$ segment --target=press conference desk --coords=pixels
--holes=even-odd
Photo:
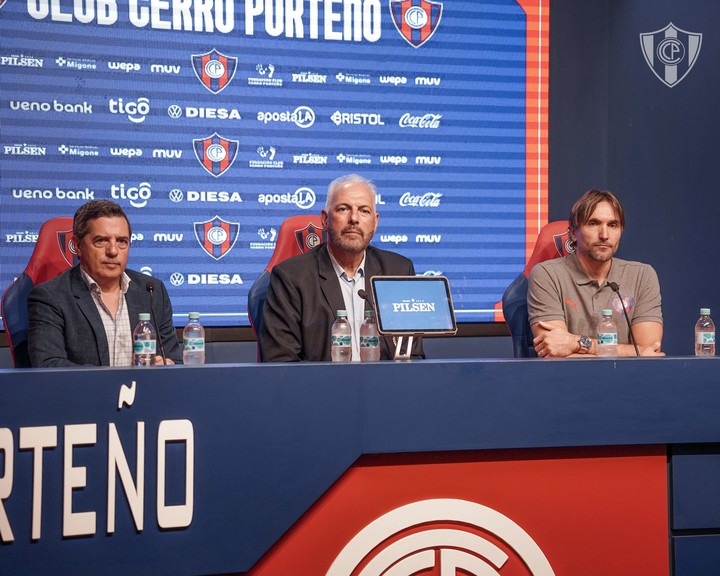
[[[370,475],[399,467],[412,474],[429,465],[440,497],[449,493],[457,475],[442,481],[442,466],[528,462],[531,470],[538,460],[547,463],[606,461],[622,466],[634,459],[641,463],[661,457],[662,488],[670,499],[661,503],[663,546],[670,537],[669,573],[681,576],[717,574],[720,569],[720,360],[684,357],[655,359],[499,360],[421,361],[371,364],[219,365],[141,369],[0,370],[0,574],[188,574],[254,573],[281,573],[256,563],[279,540],[292,548],[292,538],[280,539],[300,518],[314,531],[342,489],[327,490],[364,462]],[[366,485],[353,493],[368,505],[375,498]],[[522,497],[522,483],[512,486],[508,501]],[[320,497],[320,508],[303,517]],[[129,474],[121,484],[122,460]],[[628,519],[615,510],[620,526]],[[116,489],[108,506],[109,485]],[[671,471],[665,476],[665,454]],[[545,549],[550,563],[559,562]],[[298,567],[296,574],[315,573]],[[491,477],[485,467],[480,478]],[[593,573],[577,568],[575,574]]]

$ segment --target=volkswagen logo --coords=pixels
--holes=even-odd
[[[169,199],[173,202],[177,203],[182,201],[184,196],[182,190],[175,188],[177,189],[172,189],[169,193]]]
[[[177,273],[172,273],[170,277],[170,283],[174,286],[180,286],[184,284],[185,280],[183,274],[179,273],[175,272]]]
[[[176,119],[181,117],[182,115],[182,108],[178,105],[172,105],[168,107],[168,115],[172,118]]]

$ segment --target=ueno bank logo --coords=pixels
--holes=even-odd
[[[522,562],[533,576],[554,576],[554,571],[543,551],[528,533],[512,519],[493,509],[477,503],[456,499],[432,499],[412,503],[395,509],[370,523],[352,538],[335,559],[325,576],[347,576],[358,573],[362,566],[362,574],[392,574],[402,576],[419,573],[448,574],[462,573],[474,576],[498,575],[512,554]],[[485,536],[489,535],[505,544],[503,549]]]

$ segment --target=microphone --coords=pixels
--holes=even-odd
[[[359,297],[368,302],[376,317],[376,322],[378,322],[377,317],[378,319],[377,311],[373,301],[369,294],[363,289],[359,289],[357,293]],[[385,349],[389,359],[392,359],[394,356],[390,351],[388,344],[384,336],[379,334],[381,342],[383,342]]]
[[[614,282],[608,282],[608,286],[612,289],[611,290],[617,294],[621,303],[624,316],[629,330],[629,334],[630,340],[634,347],[636,354],[636,356],[640,356],[637,344],[636,343],[634,337],[629,319],[628,313],[623,299],[620,293],[618,284]]]
[[[153,298],[154,286],[152,282],[148,281],[146,284],[146,290],[148,291],[150,298],[150,311],[153,323],[157,331],[157,338],[159,343],[161,355],[163,360],[163,364],[167,365],[166,355],[165,352],[161,336],[159,331],[159,327],[156,320],[153,307]]]

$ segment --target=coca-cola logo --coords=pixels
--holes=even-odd
[[[399,126],[402,128],[435,129],[439,128],[442,114],[427,114],[420,116],[414,116],[406,112],[399,120]]]
[[[402,207],[439,207],[442,193],[433,192],[429,192],[419,195],[413,195],[409,192],[404,193],[399,200],[399,205]]]

